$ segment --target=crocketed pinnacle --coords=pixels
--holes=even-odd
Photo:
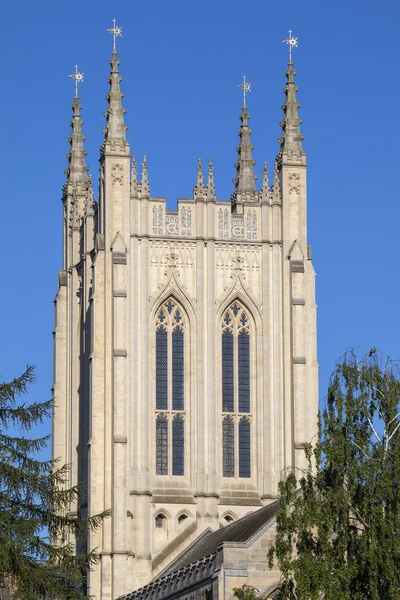
[[[267,166],[267,162],[265,160],[263,168],[263,172],[262,185],[260,193],[261,200],[266,200],[268,199],[269,187],[268,170]]]
[[[130,191],[130,195],[132,196],[136,196],[138,191],[137,167],[136,160],[136,156],[132,154],[131,161],[131,174]]]
[[[96,204],[93,196],[93,192],[92,181],[91,176],[88,176],[86,180],[86,192],[84,209],[84,213],[85,217],[86,217],[94,215],[95,210],[95,206]]]
[[[142,165],[141,186],[141,197],[145,196],[149,197],[150,195],[150,186],[148,176],[148,172],[147,168],[148,166],[147,159],[146,155],[144,155]]]
[[[279,175],[278,165],[277,161],[275,161],[274,170],[274,176],[272,189],[274,202],[279,203],[281,202],[281,191]]]
[[[214,178],[214,172],[213,174],[214,168],[212,158],[210,158],[209,161],[208,170],[207,191],[207,198],[210,200],[215,200],[216,198],[216,194]]]
[[[284,92],[286,96],[286,100],[282,107],[284,113],[284,117],[280,124],[282,128],[282,134],[279,140],[281,152],[302,153],[302,141],[304,137],[300,132],[300,125],[302,121],[298,116],[298,109],[300,106],[296,99],[296,92],[299,90],[295,84],[295,78],[296,72],[293,67],[293,62],[290,61],[286,72],[287,82]]]
[[[203,169],[201,157],[198,159],[197,170],[197,179],[196,184],[193,191],[193,195],[195,199],[199,197],[203,197],[204,193]]]
[[[120,90],[120,83],[122,79],[118,69],[120,62],[116,51],[114,50],[110,61],[111,71],[108,81],[110,85],[110,89],[106,97],[108,101],[108,108],[105,113],[106,119],[106,126],[103,130],[105,137],[105,142],[116,142],[122,144],[126,141],[126,131],[127,127],[124,123],[124,115],[126,111],[122,106],[122,99],[124,94]]]
[[[69,183],[73,184],[80,183],[85,184],[86,182],[88,168],[85,163],[85,158],[87,153],[84,149],[83,144],[85,137],[82,133],[82,126],[83,122],[80,116],[80,110],[82,107],[79,102],[79,97],[76,95],[72,106],[73,116],[70,123],[72,130],[71,134],[69,137],[70,149],[66,156],[68,159],[68,167],[65,171],[67,178],[67,184]]]
[[[235,188],[232,198],[233,203],[248,201],[252,201],[256,200],[256,189],[255,182],[257,178],[254,174],[254,166],[255,162],[252,158],[252,151],[254,147],[250,141],[251,130],[248,126],[248,121],[250,116],[247,112],[247,107],[243,105],[240,119],[242,123],[238,134],[240,138],[240,142],[236,149],[238,153],[238,159],[235,164],[236,170],[236,176],[233,180]]]

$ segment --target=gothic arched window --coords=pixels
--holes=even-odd
[[[184,476],[184,461],[185,439],[184,424],[185,412],[185,387],[184,383],[185,367],[185,323],[182,310],[171,297],[158,309],[156,317],[155,347],[155,368],[156,380],[155,384],[156,406],[156,475],[169,475]],[[169,448],[173,449],[169,455]]]
[[[251,478],[251,434],[250,411],[251,407],[250,380],[250,344],[251,340],[249,319],[246,310],[235,300],[224,313],[222,323],[222,342],[221,347],[222,365],[222,469],[224,477],[230,477]]]

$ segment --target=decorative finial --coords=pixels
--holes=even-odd
[[[251,83],[246,81],[246,77],[244,74],[243,79],[243,84],[238,85],[239,88],[243,89],[243,106],[246,106],[246,94],[249,92],[251,92]]]
[[[195,200],[198,197],[203,197],[204,188],[203,171],[202,161],[201,158],[198,158],[197,169],[197,180],[193,192]]]
[[[282,43],[288,44],[289,46],[289,62],[292,62],[292,50],[294,47],[298,48],[298,37],[292,37],[292,30],[289,30],[289,38],[287,39],[282,40]]]
[[[267,161],[264,161],[263,172],[263,180],[262,184],[264,189],[265,189],[267,192],[269,187],[268,174]]]
[[[149,196],[150,194],[150,187],[148,177],[148,168],[147,157],[145,154],[143,157],[142,167],[141,188],[141,192],[143,196]]]
[[[214,172],[213,174],[214,169],[213,162],[212,158],[209,159],[208,172],[208,179],[207,183],[208,197],[211,200],[215,200],[216,196],[214,178]]]
[[[107,29],[107,32],[109,32],[113,34],[113,47],[114,53],[116,50],[116,39],[118,36],[122,37],[122,27],[117,26],[116,23],[116,19],[113,19],[113,27],[109,29]]]
[[[203,177],[202,170],[203,169],[202,164],[202,159],[200,158],[198,158],[197,171],[197,180],[202,182],[203,181]]]
[[[75,82],[76,90],[75,95],[78,96],[78,84],[84,82],[84,74],[79,72],[78,69],[78,65],[75,65],[75,73],[68,76],[71,78],[75,80]]]
[[[137,181],[137,170],[136,159],[136,155],[132,154],[131,157],[131,181],[135,183],[136,185]]]

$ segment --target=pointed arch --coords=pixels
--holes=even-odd
[[[156,298],[150,298],[151,305],[150,308],[150,323],[153,323],[159,307],[170,297],[174,298],[176,302],[180,305],[185,312],[193,332],[196,332],[196,314],[194,309],[192,300],[176,279],[175,275],[172,273],[167,284]],[[171,280],[173,280],[174,285],[171,285]]]
[[[249,314],[255,325],[257,332],[262,333],[262,316],[258,305],[245,288],[242,283],[241,278],[238,278],[237,282],[233,285],[228,293],[217,307],[216,315],[217,317],[217,323],[221,322],[224,313],[229,306],[236,300],[242,304]],[[240,281],[240,286],[236,286],[238,281]]]
[[[225,524],[239,520],[237,514],[230,510],[226,510],[221,516],[221,520],[225,520],[226,522]]]

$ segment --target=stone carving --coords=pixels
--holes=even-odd
[[[111,169],[112,185],[115,186],[122,186],[124,181],[124,176],[123,167],[122,165],[118,163],[113,163]]]
[[[228,226],[229,218],[228,209],[224,209],[220,208],[218,212],[218,233],[219,237],[223,238],[227,238],[229,237]]]
[[[256,239],[257,235],[257,217],[255,209],[254,211],[249,210],[247,213],[247,239],[251,240],[252,239]]]
[[[72,234],[72,229],[79,229],[81,220],[79,213],[78,198],[75,192],[71,199],[70,207],[69,220],[69,236],[73,235]]]
[[[189,207],[182,207],[181,212],[181,232],[182,236],[191,236],[192,216],[192,209]]]
[[[300,177],[299,173],[291,173],[289,176],[289,193],[292,194],[299,194],[300,188]]]
[[[168,214],[166,216],[166,233],[170,235],[177,235],[178,233],[178,215],[172,214],[174,215]]]
[[[243,238],[244,236],[244,224],[243,217],[232,217],[231,224],[232,233],[232,237],[237,238]]]
[[[163,232],[163,210],[161,206],[153,206],[153,233],[156,234],[162,234]]]

